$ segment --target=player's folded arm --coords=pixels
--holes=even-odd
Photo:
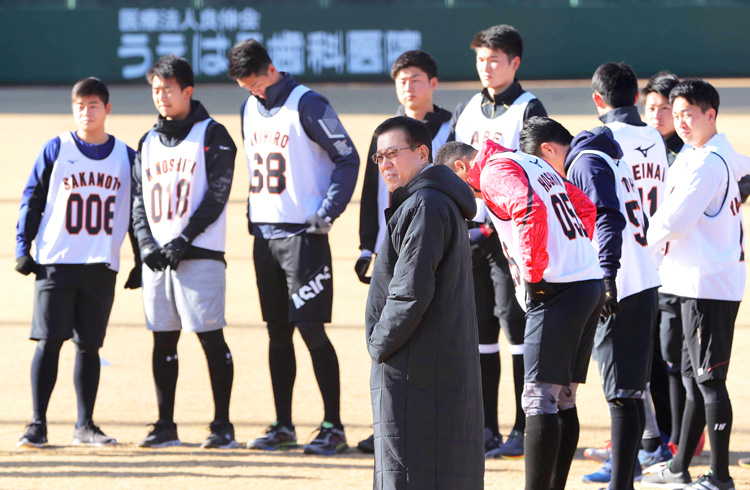
[[[435,272],[444,253],[446,233],[445,226],[447,219],[443,210],[439,207],[423,202],[400,218],[398,225],[401,232],[395,234],[400,237],[399,257],[394,267],[394,273],[388,288],[388,296],[380,317],[368,340],[368,350],[373,360],[385,362],[408,341],[419,325],[434,296],[435,288]]]
[[[663,247],[666,242],[676,239],[688,232],[699,220],[704,212],[708,212],[709,205],[713,202],[718,195],[724,193],[728,182],[726,165],[717,158],[713,159],[709,156],[703,165],[693,166],[686,170],[677,182],[673,190],[667,195],[655,214],[652,216],[647,234],[647,240],[650,247],[659,248]]]

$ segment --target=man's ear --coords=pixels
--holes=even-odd
[[[468,173],[468,169],[467,167],[461,159],[454,161],[453,166],[453,171],[457,173],[463,171],[467,173]]]
[[[604,101],[602,96],[597,92],[592,93],[592,98],[597,108],[599,108],[603,109],[607,107],[607,105]]]
[[[425,161],[428,161],[429,159],[430,150],[427,145],[422,144],[417,149],[421,157],[425,159]]]

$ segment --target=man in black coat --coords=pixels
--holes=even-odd
[[[448,167],[431,165],[430,133],[423,123],[407,117],[393,117],[376,128],[377,152],[373,157],[392,196],[387,216],[386,237],[375,262],[366,313],[367,346],[372,360],[371,383],[375,436],[375,489],[439,489],[466,490],[483,488],[484,460],[483,414],[476,319],[471,268],[471,253],[465,220],[476,215],[475,199],[470,189]]]

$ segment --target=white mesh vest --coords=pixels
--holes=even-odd
[[[592,150],[584,150],[579,153],[570,165],[571,169],[583,154],[592,154],[600,157],[609,165],[615,175],[615,186],[620,208],[620,213],[626,218],[626,226],[622,232],[622,244],[620,266],[616,279],[618,294],[618,301],[647,289],[660,286],[660,281],[656,266],[646,241],[645,218],[639,193],[632,175],[631,167],[621,160],[616,161],[604,152]],[[593,242],[597,252],[600,247],[595,234]]]
[[[71,133],[67,132],[60,135],[60,150],[52,170],[46,204],[36,239],[36,261],[41,264],[87,264],[104,263],[115,272],[119,270],[119,258],[121,245],[129,227],[130,215],[130,173],[131,167],[126,145],[116,138],[111,154],[101,160],[89,159],[79,150]]]
[[[666,186],[666,180],[669,166],[665,144],[661,135],[657,130],[649,126],[636,126],[620,122],[612,122],[605,125],[612,131],[614,138],[621,147],[624,155],[622,159],[631,167],[632,175],[644,206],[644,211],[649,218],[654,213],[663,199]]]
[[[319,209],[329,187],[334,165],[327,153],[316,143],[308,137],[300,121],[299,102],[302,96],[311,89],[300,85],[293,89],[281,108],[272,117],[264,117],[258,110],[256,97],[251,96],[245,105],[244,120],[244,145],[250,177],[249,208],[249,217],[252,223],[289,223],[304,224]]]
[[[195,124],[185,139],[174,147],[167,147],[162,144],[156,131],[152,129],[144,140],[141,151],[141,172],[143,195],[149,226],[153,236],[159,246],[163,246],[179,236],[187,225],[191,216],[201,203],[208,188],[205,157],[205,133],[212,118],[208,118]],[[224,252],[226,237],[226,205],[220,216],[192,241],[193,246],[214,251]]]
[[[532,190],[542,201],[546,207],[548,236],[547,241],[548,265],[543,274],[545,280],[552,283],[565,283],[602,278],[603,274],[593,247],[579,218],[567,194],[564,182],[561,176],[544,160],[518,152],[507,152],[494,155],[485,169],[496,159],[510,159],[517,163],[525,173]],[[516,287],[516,292],[520,305],[525,306],[524,288],[520,286],[522,276],[518,268],[520,257],[517,229],[512,220],[502,220],[490,211],[491,218],[503,243],[509,262]]]
[[[490,139],[509,149],[519,150],[520,143],[519,134],[522,128],[524,114],[528,103],[536,97],[529,92],[524,92],[511,105],[503,115],[493,119],[488,118],[482,113],[481,106],[485,99],[481,93],[475,95],[467,104],[457,121],[455,129],[455,137],[456,141],[467,143],[479,150],[485,140]]]
[[[745,284],[744,237],[744,224],[738,185],[723,156],[704,147],[697,149],[690,148],[680,153],[673,164],[688,169],[709,160],[720,171],[726,173],[727,188],[725,197],[721,208],[712,214],[702,213],[697,223],[684,235],[667,243],[667,252],[660,267],[660,273],[663,280],[661,292],[691,298],[737,301],[743,300]],[[679,176],[674,174],[674,179],[670,177],[670,184],[680,185]]]

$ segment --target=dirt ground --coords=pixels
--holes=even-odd
[[[72,116],[43,114],[43,100],[37,114],[0,113],[1,164],[7,185],[0,187],[0,297],[0,420],[0,489],[134,489],[147,488],[199,490],[234,488],[307,490],[340,488],[371,489],[373,458],[353,449],[334,457],[312,457],[297,451],[266,454],[242,449],[222,451],[202,450],[198,447],[207,435],[213,409],[205,360],[195,335],[185,335],[179,346],[180,367],[175,416],[183,446],[153,451],[135,449],[135,442],[145,436],[157,414],[151,370],[151,336],[145,329],[140,292],[121,289],[133,261],[126,242],[115,303],[106,340],[101,353],[106,362],[102,372],[95,419],[105,432],[118,439],[119,445],[98,450],[70,446],[76,410],[72,379],[74,346],[65,345],[61,358],[58,382],[48,410],[50,447],[42,450],[16,450],[15,443],[31,415],[29,368],[35,345],[28,340],[33,294],[33,279],[14,273],[14,234],[19,198],[33,161],[43,143],[60,132],[73,129]],[[274,418],[267,359],[267,337],[260,313],[245,212],[248,177],[243,150],[239,150],[228,216],[226,336],[236,363],[231,415],[240,444],[257,436]],[[331,231],[335,283],[334,318],[327,330],[338,352],[342,377],[342,417],[351,446],[370,434],[369,359],[364,346],[363,319],[367,288],[358,282],[352,268],[358,255],[359,182],[353,201]],[[741,376],[750,369],[750,359],[742,355],[750,350],[750,314],[746,303],[740,310],[735,333],[734,354],[728,382],[735,413],[730,462],[737,488],[750,488],[750,471],[736,467],[737,458],[750,456],[750,418],[745,410],[750,403],[750,388]],[[602,445],[609,435],[609,419],[596,368],[592,362],[588,383],[579,390],[579,410],[582,428],[578,454],[571,470],[568,489],[598,488],[581,482],[581,476],[598,468],[580,454],[585,447]],[[294,418],[299,438],[304,442],[322,419],[322,404],[306,349],[297,335],[298,372],[294,403]],[[155,121],[155,114],[119,115],[115,105],[107,129],[133,147]],[[489,460],[486,465],[485,488],[523,488],[523,461]],[[720,127],[741,152],[750,155],[750,118],[735,114],[719,115]],[[341,118],[361,153],[366,152],[372,130],[383,119],[383,115],[345,115]],[[514,417],[509,353],[502,338],[503,370],[500,409],[501,430],[507,435]],[[552,114],[574,133],[598,124],[594,116]],[[236,143],[242,142],[236,110],[213,116],[227,126]],[[690,471],[695,477],[706,470],[708,449]]]

